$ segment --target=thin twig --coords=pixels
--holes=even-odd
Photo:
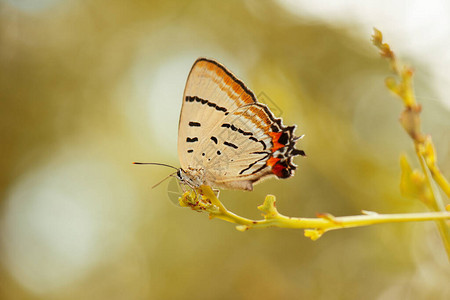
[[[421,199],[432,211],[445,211],[445,205],[440,193],[435,187],[434,182],[439,186],[446,195],[450,198],[450,184],[440,171],[436,161],[435,149],[430,135],[426,135],[421,131],[420,120],[421,106],[416,102],[413,86],[413,70],[405,66],[401,66],[390,47],[387,43],[383,43],[383,38],[382,34],[379,30],[375,29],[372,37],[373,44],[380,50],[380,54],[388,60],[391,67],[398,78],[398,80],[389,76],[386,80],[386,84],[388,88],[401,99],[405,107],[400,118],[400,123],[412,139],[414,143],[416,153],[422,170],[420,175],[417,171],[413,172],[409,172],[411,176],[402,175],[403,193]],[[449,260],[450,260],[450,228],[444,220],[439,220],[437,223]],[[405,168],[402,167],[403,171],[408,170],[409,166]]]
[[[328,214],[318,214],[316,218],[302,218],[290,217],[280,214],[275,207],[276,197],[272,195],[266,196],[264,203],[257,208],[263,213],[264,219],[258,220],[253,220],[239,216],[227,210],[226,208],[216,196],[210,187],[203,185],[196,192],[185,192],[180,199],[180,204],[198,211],[205,211],[209,213],[210,218],[216,218],[224,220],[231,223],[237,224],[236,228],[241,231],[245,231],[251,229],[274,227],[300,229],[305,229],[305,236],[315,240],[328,231],[339,229],[365,226],[377,224],[388,223],[437,220],[450,219],[450,212],[434,212],[399,214],[380,214],[373,212],[363,211],[364,215],[338,217]]]

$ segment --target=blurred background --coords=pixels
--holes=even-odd
[[[338,215],[360,214],[361,209],[385,213],[419,212],[427,209],[417,200],[406,199],[399,194],[399,155],[405,152],[416,167],[412,143],[397,121],[403,105],[385,89],[384,78],[391,72],[369,40],[374,26],[381,30],[398,56],[415,67],[415,90],[423,108],[423,130],[433,135],[441,170],[450,178],[450,37],[450,4],[443,0],[413,1],[268,1],[160,1],[0,0],[0,299],[422,299],[448,299],[450,273],[447,257],[433,222],[382,225],[330,232],[314,243],[303,236],[302,230],[272,229],[238,232],[231,224],[176,206],[170,192],[174,182],[167,181],[154,190],[150,187],[173,171],[167,168],[131,165],[133,161],[161,162],[179,166],[176,146],[178,120],[186,77],[195,59],[202,56],[216,59],[230,69],[283,118],[285,124],[298,124],[297,135],[306,134],[299,147],[307,152],[308,158],[297,157],[298,171],[292,179],[264,181],[253,192],[221,191],[222,202],[233,212],[252,218],[260,218],[257,207],[268,193],[278,196],[277,208],[285,215],[311,217],[320,211]]]

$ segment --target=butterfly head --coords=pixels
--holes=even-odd
[[[204,172],[202,168],[198,169],[190,168],[190,167],[186,170],[181,169],[183,168],[179,168],[176,173],[177,178],[181,184],[185,184],[190,187],[195,189],[196,188],[200,187],[204,182]]]

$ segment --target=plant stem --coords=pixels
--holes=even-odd
[[[430,209],[437,212],[441,212],[445,211],[445,206],[439,192],[431,178],[433,178],[436,183],[450,199],[450,184],[440,171],[436,162],[436,156],[434,146],[430,136],[423,134],[420,125],[420,117],[421,107],[416,101],[413,86],[413,73],[412,69],[400,65],[397,60],[389,45],[383,42],[382,32],[374,28],[373,41],[374,45],[380,50],[380,54],[388,60],[392,69],[399,79],[399,83],[394,79],[390,78],[387,82],[388,88],[402,100],[405,108],[401,115],[400,120],[403,127],[413,140],[417,157],[421,166],[422,172],[425,177],[425,184],[430,193],[425,202]],[[449,259],[450,261],[450,228],[444,220],[440,220],[436,222]]]
[[[297,218],[284,216],[278,212],[275,206],[275,196],[267,195],[263,205],[258,207],[263,213],[264,219],[258,220],[253,220],[239,216],[227,210],[226,208],[216,196],[210,187],[204,185],[199,188],[197,193],[185,193],[180,201],[196,210],[205,210],[209,212],[210,218],[218,218],[238,225],[237,230],[244,231],[253,228],[261,228],[274,227],[300,229],[305,229],[305,234],[314,240],[318,238],[327,231],[345,228],[358,227],[386,223],[440,220],[450,219],[450,212],[431,212],[419,213],[397,214],[379,214],[371,212],[366,212],[362,215],[352,216],[337,217],[327,214],[319,214],[317,218]],[[198,198],[193,198],[196,194]]]

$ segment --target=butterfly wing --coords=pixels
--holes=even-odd
[[[247,89],[243,83],[235,78],[225,67],[214,61],[203,58],[199,58],[194,64],[189,74],[185,88],[179,124],[178,143],[178,155],[180,160],[181,168],[184,169],[197,164],[196,160],[198,151],[196,150],[205,140],[209,139],[208,133],[212,131],[215,127],[233,111],[242,106],[257,102],[256,101],[253,94]]]
[[[185,90],[179,126],[178,150],[182,169],[187,170],[202,170],[202,183],[218,187],[235,189],[252,190],[254,184],[264,178],[271,176],[286,178],[291,177],[296,168],[291,159],[296,155],[304,155],[303,151],[294,148],[297,139],[294,135],[295,126],[283,126],[281,119],[275,118],[266,105],[257,102],[253,93],[239,80],[230,72],[217,62],[205,59],[200,59],[195,62],[189,76]]]
[[[280,178],[287,178],[293,175],[297,166],[291,161],[295,155],[304,155],[303,151],[295,149],[297,139],[294,135],[295,126],[283,126],[281,119],[276,119],[265,105],[257,103],[238,109],[227,117],[211,134],[216,139],[204,142],[205,144],[199,147],[206,150],[203,163],[206,171],[205,178],[207,183],[214,186],[226,188],[252,190],[253,185],[263,179],[273,176]]]

